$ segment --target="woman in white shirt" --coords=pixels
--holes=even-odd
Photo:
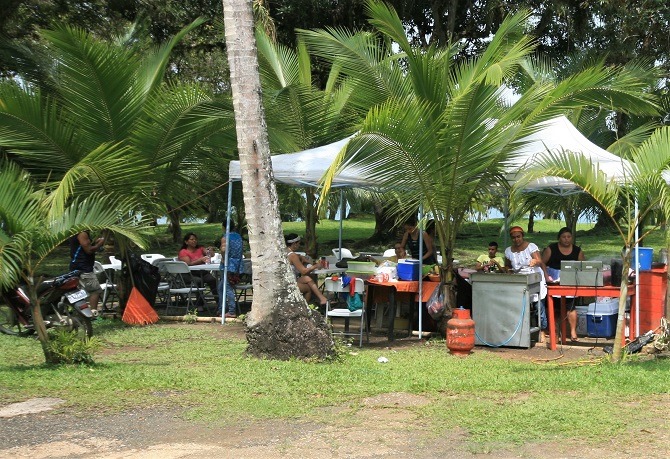
[[[510,236],[513,244],[505,249],[505,263],[506,267],[516,273],[520,272],[523,269],[528,269],[540,273],[543,277],[541,282],[540,301],[537,303],[540,308],[540,326],[542,330],[547,329],[548,325],[544,302],[547,293],[546,280],[547,276],[545,267],[541,257],[540,251],[537,245],[524,239],[525,233],[523,229],[519,226],[515,226],[510,229]]]

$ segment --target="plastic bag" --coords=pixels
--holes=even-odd
[[[362,309],[363,307],[362,295],[360,293],[356,293],[347,297],[347,306],[350,312],[351,311],[356,311]]]
[[[381,266],[376,269],[376,274],[377,280],[381,281],[385,281],[394,280],[398,279],[397,270],[396,266]]]
[[[436,320],[440,318],[443,314],[445,310],[446,306],[444,300],[443,289],[444,283],[440,281],[440,283],[431,295],[426,305],[427,310],[431,317]]]

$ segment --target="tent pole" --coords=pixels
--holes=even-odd
[[[632,339],[633,334],[630,331],[634,328],[636,337],[639,336],[639,322],[640,318],[639,309],[639,297],[640,299],[639,282],[640,267],[639,260],[639,249],[638,251],[639,244],[636,244],[635,259],[635,300],[635,315],[636,319],[635,324],[630,324],[629,327],[629,335]],[[635,229],[635,238],[637,242],[639,239],[639,221],[638,223],[639,213],[638,201],[636,198],[635,203],[635,220],[636,224]]]
[[[339,243],[338,261],[342,261],[342,248],[343,226],[343,222],[345,209],[344,208],[343,191],[344,190],[340,189],[340,213],[339,232],[338,245]]]
[[[227,305],[226,297],[227,299],[228,273],[229,249],[230,222],[231,220],[232,194],[232,180],[229,180],[226,223],[225,240],[226,243],[223,261],[223,266],[224,266],[222,279],[223,287],[222,295],[220,299],[221,305],[221,325],[225,324],[225,317]]]
[[[422,328],[422,289],[423,277],[422,273],[423,269],[423,229],[419,225],[419,287],[418,296],[419,294],[418,303],[418,324],[419,340],[423,339]],[[419,208],[418,221],[421,222],[423,211],[422,203]],[[411,329],[411,323],[410,325],[410,331]]]
[[[510,197],[508,192],[503,200],[504,229],[504,236],[503,234],[504,240],[503,246],[505,249],[508,245],[508,234],[509,226],[510,222],[508,221],[509,217],[509,201]]]

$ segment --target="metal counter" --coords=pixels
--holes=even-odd
[[[475,322],[476,345],[519,347],[529,348],[531,344],[531,334],[539,332],[539,314],[531,319],[531,303],[537,300],[540,290],[541,275],[537,273],[526,274],[474,273],[470,277],[472,284],[472,317]]]

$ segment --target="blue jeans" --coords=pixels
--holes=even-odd
[[[236,314],[235,288],[228,281],[226,291],[226,312],[230,314]],[[222,313],[223,289],[223,277],[218,285],[219,297],[219,302],[218,309],[217,313]]]
[[[540,309],[540,328],[545,331],[548,327],[548,322],[546,310],[546,298],[541,300],[536,303],[536,304]]]

